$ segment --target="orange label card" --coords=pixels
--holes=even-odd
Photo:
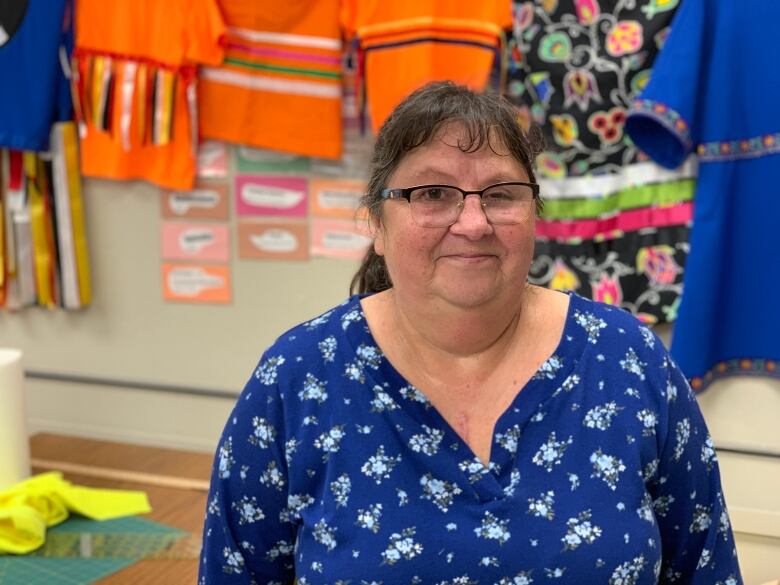
[[[229,258],[229,235],[227,226],[216,224],[199,224],[172,222],[162,222],[162,257],[166,260],[190,260],[220,262],[227,262]]]
[[[163,292],[165,301],[174,301],[198,303],[228,304],[231,300],[230,271],[229,266],[215,265],[169,264],[162,264]]]
[[[166,218],[197,219],[212,219],[227,220],[229,216],[229,196],[227,184],[218,182],[198,182],[195,189],[191,191],[181,191],[163,192],[161,199],[161,215]]]
[[[307,260],[309,256],[308,224],[304,222],[256,222],[244,221],[238,223],[238,243],[239,257],[243,259],[272,260]]]
[[[309,184],[311,213],[318,216],[348,219],[353,219],[360,204],[360,199],[366,190],[366,183],[359,181],[350,181],[322,178],[311,178]]]

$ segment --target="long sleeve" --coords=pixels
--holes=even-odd
[[[292,553],[294,542],[293,519],[288,506],[287,463],[285,457],[285,430],[282,399],[278,391],[276,369],[284,362],[272,357],[263,358],[243,390],[221,436],[213,470],[205,520],[200,569],[199,585],[230,584],[293,584]]]
[[[689,385],[674,362],[668,358],[668,380],[665,392],[668,409],[664,420],[659,420],[660,455],[657,470],[648,487],[653,499],[653,506],[661,535],[663,559],[659,584],[683,583],[689,585],[737,585],[742,583],[731,526],[724,500],[716,454],[704,420]]]

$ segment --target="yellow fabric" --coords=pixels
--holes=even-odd
[[[0,492],[0,553],[24,554],[39,548],[45,541],[46,528],[58,524],[67,519],[69,512],[76,512],[91,519],[102,520],[150,512],[151,508],[145,493],[140,491],[114,490],[76,486],[65,480],[60,472],[48,472],[31,478]]]

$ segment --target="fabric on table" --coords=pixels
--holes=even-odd
[[[46,528],[63,522],[72,511],[93,520],[104,520],[129,515],[147,513],[151,511],[146,493],[138,491],[99,489],[77,486],[65,480],[60,472],[48,472],[30,478],[0,492],[0,553],[25,554],[38,548],[45,542]]]

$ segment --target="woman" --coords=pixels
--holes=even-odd
[[[738,584],[741,579],[712,444],[690,390],[658,339],[624,311],[524,283],[533,254],[534,216],[540,205],[532,168],[537,145],[522,131],[506,101],[447,83],[432,83],[417,91],[396,108],[378,135],[366,202],[375,232],[374,246],[352,284],[362,292],[332,310],[287,332],[265,353],[238,402],[220,442],[208,504],[200,583],[399,584],[528,584],[558,577],[562,583],[632,585],[656,583]]]

